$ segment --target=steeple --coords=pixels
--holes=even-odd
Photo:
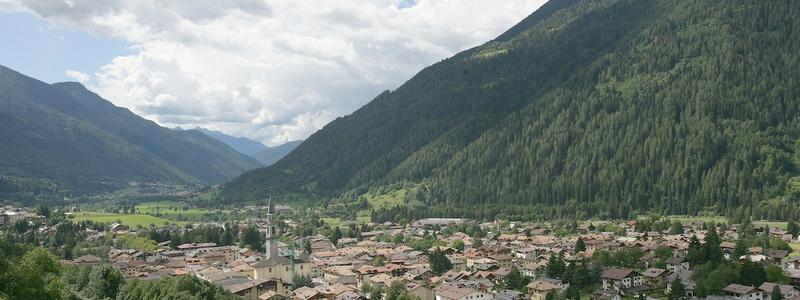
[[[277,237],[278,239],[278,233],[274,218],[274,208],[273,204],[271,200],[271,193],[268,199],[268,209],[266,217],[267,226],[265,247],[266,253],[266,259],[269,260],[275,258],[279,255]]]

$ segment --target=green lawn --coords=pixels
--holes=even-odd
[[[99,212],[80,212],[73,214],[74,217],[73,222],[76,222],[84,220],[90,220],[95,222],[108,223],[120,222],[125,225],[133,227],[140,226],[146,227],[152,224],[159,226],[163,226],[167,222],[180,224],[183,222],[176,222],[161,218],[148,215],[136,214],[115,214]]]

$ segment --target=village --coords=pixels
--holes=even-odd
[[[236,245],[218,245],[214,243],[185,243],[172,247],[165,241],[149,252],[123,247],[111,247],[103,256],[83,255],[62,262],[74,266],[112,265],[129,279],[150,280],[175,276],[193,276],[222,287],[226,290],[245,299],[418,299],[427,300],[546,299],[791,299],[800,300],[800,257],[788,250],[754,246],[739,250],[740,227],[728,226],[710,234],[708,224],[701,222],[682,224],[675,222],[664,230],[642,231],[642,220],[614,222],[596,221],[577,224],[573,234],[561,235],[548,226],[500,221],[479,223],[474,220],[457,218],[431,218],[418,220],[404,226],[392,223],[380,224],[379,230],[360,232],[358,238],[344,237],[334,239],[321,235],[299,238],[287,243],[270,204],[266,217],[257,223],[265,241],[263,252]],[[769,270],[779,270],[781,282],[765,281],[757,285],[731,283],[722,287],[721,293],[701,292],[696,280],[692,247],[706,247],[711,239],[718,240],[718,252],[725,261],[757,266],[774,277]],[[757,225],[752,228],[754,234],[789,243],[799,243],[798,238],[785,229]],[[43,217],[29,210],[5,206],[0,213],[0,223],[9,224],[23,220]],[[137,229],[120,224],[111,224],[104,231],[93,231],[90,236],[114,235],[118,238],[136,234]],[[429,249],[409,247],[411,241],[436,240]],[[463,228],[479,228],[483,235],[479,237],[468,235]],[[683,296],[676,296],[672,289],[681,288]],[[282,220],[290,226],[295,222]]]

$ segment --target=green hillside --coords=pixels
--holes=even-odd
[[[232,178],[251,168],[258,166],[258,162],[197,131],[175,131],[161,127],[105,100],[76,83],[59,83],[50,85],[25,76],[0,65],[0,176],[0,199],[21,200],[43,194],[76,195],[116,189],[133,181],[190,184],[205,184],[218,183]]]
[[[637,1],[631,0],[553,1],[495,40],[428,67],[394,91],[386,91],[356,112],[331,122],[277,164],[249,172],[227,184],[222,192],[227,201],[258,199],[269,192],[347,198],[371,188],[408,180],[426,186],[416,190],[413,198],[428,205],[430,212],[442,207],[449,214],[474,215],[473,203],[535,215],[628,217],[647,210],[670,214],[694,214],[704,209],[731,215],[776,210],[776,218],[798,218],[799,193],[790,191],[790,179],[798,175],[800,162],[800,38],[800,3],[793,1]],[[778,198],[777,204],[764,209],[762,200]]]

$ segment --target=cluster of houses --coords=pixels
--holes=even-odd
[[[16,207],[9,205],[0,206],[0,225],[5,224],[12,224],[20,220],[31,220],[39,217],[35,212],[31,212],[24,208]]]
[[[471,224],[475,221],[462,219],[427,219],[415,221],[411,226],[383,225],[381,230],[362,233],[363,239],[341,238],[335,245],[325,236],[306,237],[310,244],[310,253],[277,242],[272,221],[260,223],[268,237],[265,254],[236,246],[219,246],[213,243],[184,244],[172,249],[164,242],[154,254],[125,249],[111,249],[106,260],[86,255],[70,262],[81,265],[110,262],[128,277],[150,279],[166,276],[194,276],[220,286],[246,299],[368,299],[370,290],[380,287],[385,291],[393,284],[401,284],[408,294],[425,300],[545,299],[549,293],[560,293],[569,287],[568,282],[543,276],[550,257],[557,254],[568,263],[591,258],[598,250],[615,251],[628,247],[640,248],[644,254],[642,259],[649,268],[638,270],[610,267],[601,272],[602,285],[591,295],[591,299],[620,299],[657,291],[669,293],[671,281],[680,280],[687,292],[687,298],[695,298],[695,285],[686,255],[692,235],[703,239],[707,233],[698,226],[685,226],[684,234],[671,234],[667,232],[635,232],[632,222],[614,224],[627,230],[623,236],[608,232],[600,232],[593,226],[580,226],[578,235],[559,237],[546,228],[514,223],[500,234],[495,223],[479,224],[489,233],[477,248],[474,237],[458,232],[447,236],[436,234],[442,245],[453,245],[457,240],[466,246],[461,250],[448,246],[435,246],[452,262],[452,270],[438,276],[432,272],[427,253],[436,249],[416,250],[406,244],[388,243],[382,236],[403,234],[408,241],[430,235],[431,224],[439,230],[453,224]],[[800,300],[800,256],[790,256],[788,251],[755,248],[748,249],[748,254],[736,259],[748,259],[755,262],[780,266],[791,280],[791,284],[765,283],[757,287],[732,284],[724,289],[726,296],[711,296],[706,299],[770,299],[776,284],[784,299]],[[515,267],[524,275],[532,277],[524,292],[504,289],[502,282]],[[655,258],[657,248],[667,246],[674,252],[662,270],[647,263]],[[725,242],[720,246],[727,258],[731,257],[736,244]],[[791,240],[791,236],[781,229],[770,228],[770,235]],[[735,228],[719,233],[727,240],[736,240]],[[574,249],[579,236],[585,245],[585,250],[577,253]],[[117,232],[127,228],[115,226]],[[297,288],[300,279],[305,281]]]

